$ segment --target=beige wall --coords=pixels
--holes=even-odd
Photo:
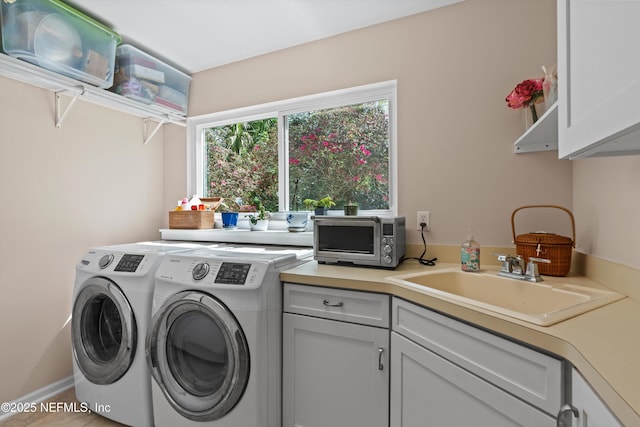
[[[521,80],[542,76],[542,64],[553,65],[556,61],[555,0],[484,0],[466,2],[316,42],[303,45],[196,74],[192,83],[190,115],[199,115],[331,90],[396,79],[398,83],[399,214],[406,216],[409,224],[408,241],[414,243],[422,242],[416,229],[416,210],[431,211],[432,230],[427,238],[433,244],[458,244],[466,238],[467,228],[473,228],[480,245],[511,246],[510,214],[517,207],[529,204],[558,204],[571,208],[571,162],[557,160],[557,152],[513,155],[513,143],[523,131],[522,111],[507,108],[504,98]],[[522,232],[539,231],[539,225],[522,216]],[[556,232],[569,234],[568,224],[562,219]],[[173,180],[182,178],[167,171]],[[170,198],[180,197],[176,192]]]
[[[0,226],[0,401],[12,400],[71,374],[71,351],[68,319],[70,315],[75,264],[90,246],[159,238],[158,229],[164,217],[163,192],[163,130],[145,148],[142,143],[142,119],[79,101],[69,113],[59,130],[55,128],[53,120],[53,93],[0,77]]]
[[[640,240],[640,156],[635,156],[610,158],[574,160],[574,189],[573,193],[574,213],[576,217],[576,232],[579,251],[635,268],[640,270],[640,257],[638,251],[638,244]]]

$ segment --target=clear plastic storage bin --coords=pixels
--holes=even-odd
[[[148,104],[154,104],[186,115],[187,111],[189,89],[191,77],[131,45],[123,44],[117,48],[116,57],[116,66],[114,84],[111,90],[126,97]]]
[[[109,28],[58,0],[18,0],[12,1],[2,0],[0,9],[2,50],[9,55],[29,62],[50,70],[101,88],[107,88],[112,86],[116,47],[120,42],[120,36]]]

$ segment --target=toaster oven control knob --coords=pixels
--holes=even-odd
[[[114,254],[108,254],[101,257],[98,264],[100,268],[100,269],[104,269],[109,266],[112,262],[114,258]]]
[[[392,257],[389,255],[385,255],[383,259],[385,263],[390,264],[392,261]]]
[[[383,246],[383,250],[385,254],[391,254],[393,252],[393,248],[392,246],[387,244]]]
[[[192,272],[192,276],[194,280],[202,280],[208,274],[209,270],[209,264],[205,263],[198,263],[194,268]]]

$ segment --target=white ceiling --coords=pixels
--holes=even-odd
[[[191,74],[196,72],[285,48],[316,40],[455,3],[463,0],[68,0],[70,4],[114,29],[122,36],[124,42],[129,43]]]

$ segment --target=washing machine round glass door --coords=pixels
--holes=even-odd
[[[102,277],[93,277],[84,282],[74,302],[72,316],[72,336],[74,355],[77,365],[87,379],[93,383],[102,385],[114,383],[126,373],[134,359],[137,339],[137,333],[135,317],[130,305],[123,293],[113,281]]]
[[[153,317],[152,326],[147,335],[147,360],[155,380],[174,409],[188,419],[199,421],[209,421],[219,419],[229,412],[240,401],[249,379],[249,351],[246,338],[237,320],[228,308],[215,298],[205,293],[196,291],[183,291],[168,299]]]

